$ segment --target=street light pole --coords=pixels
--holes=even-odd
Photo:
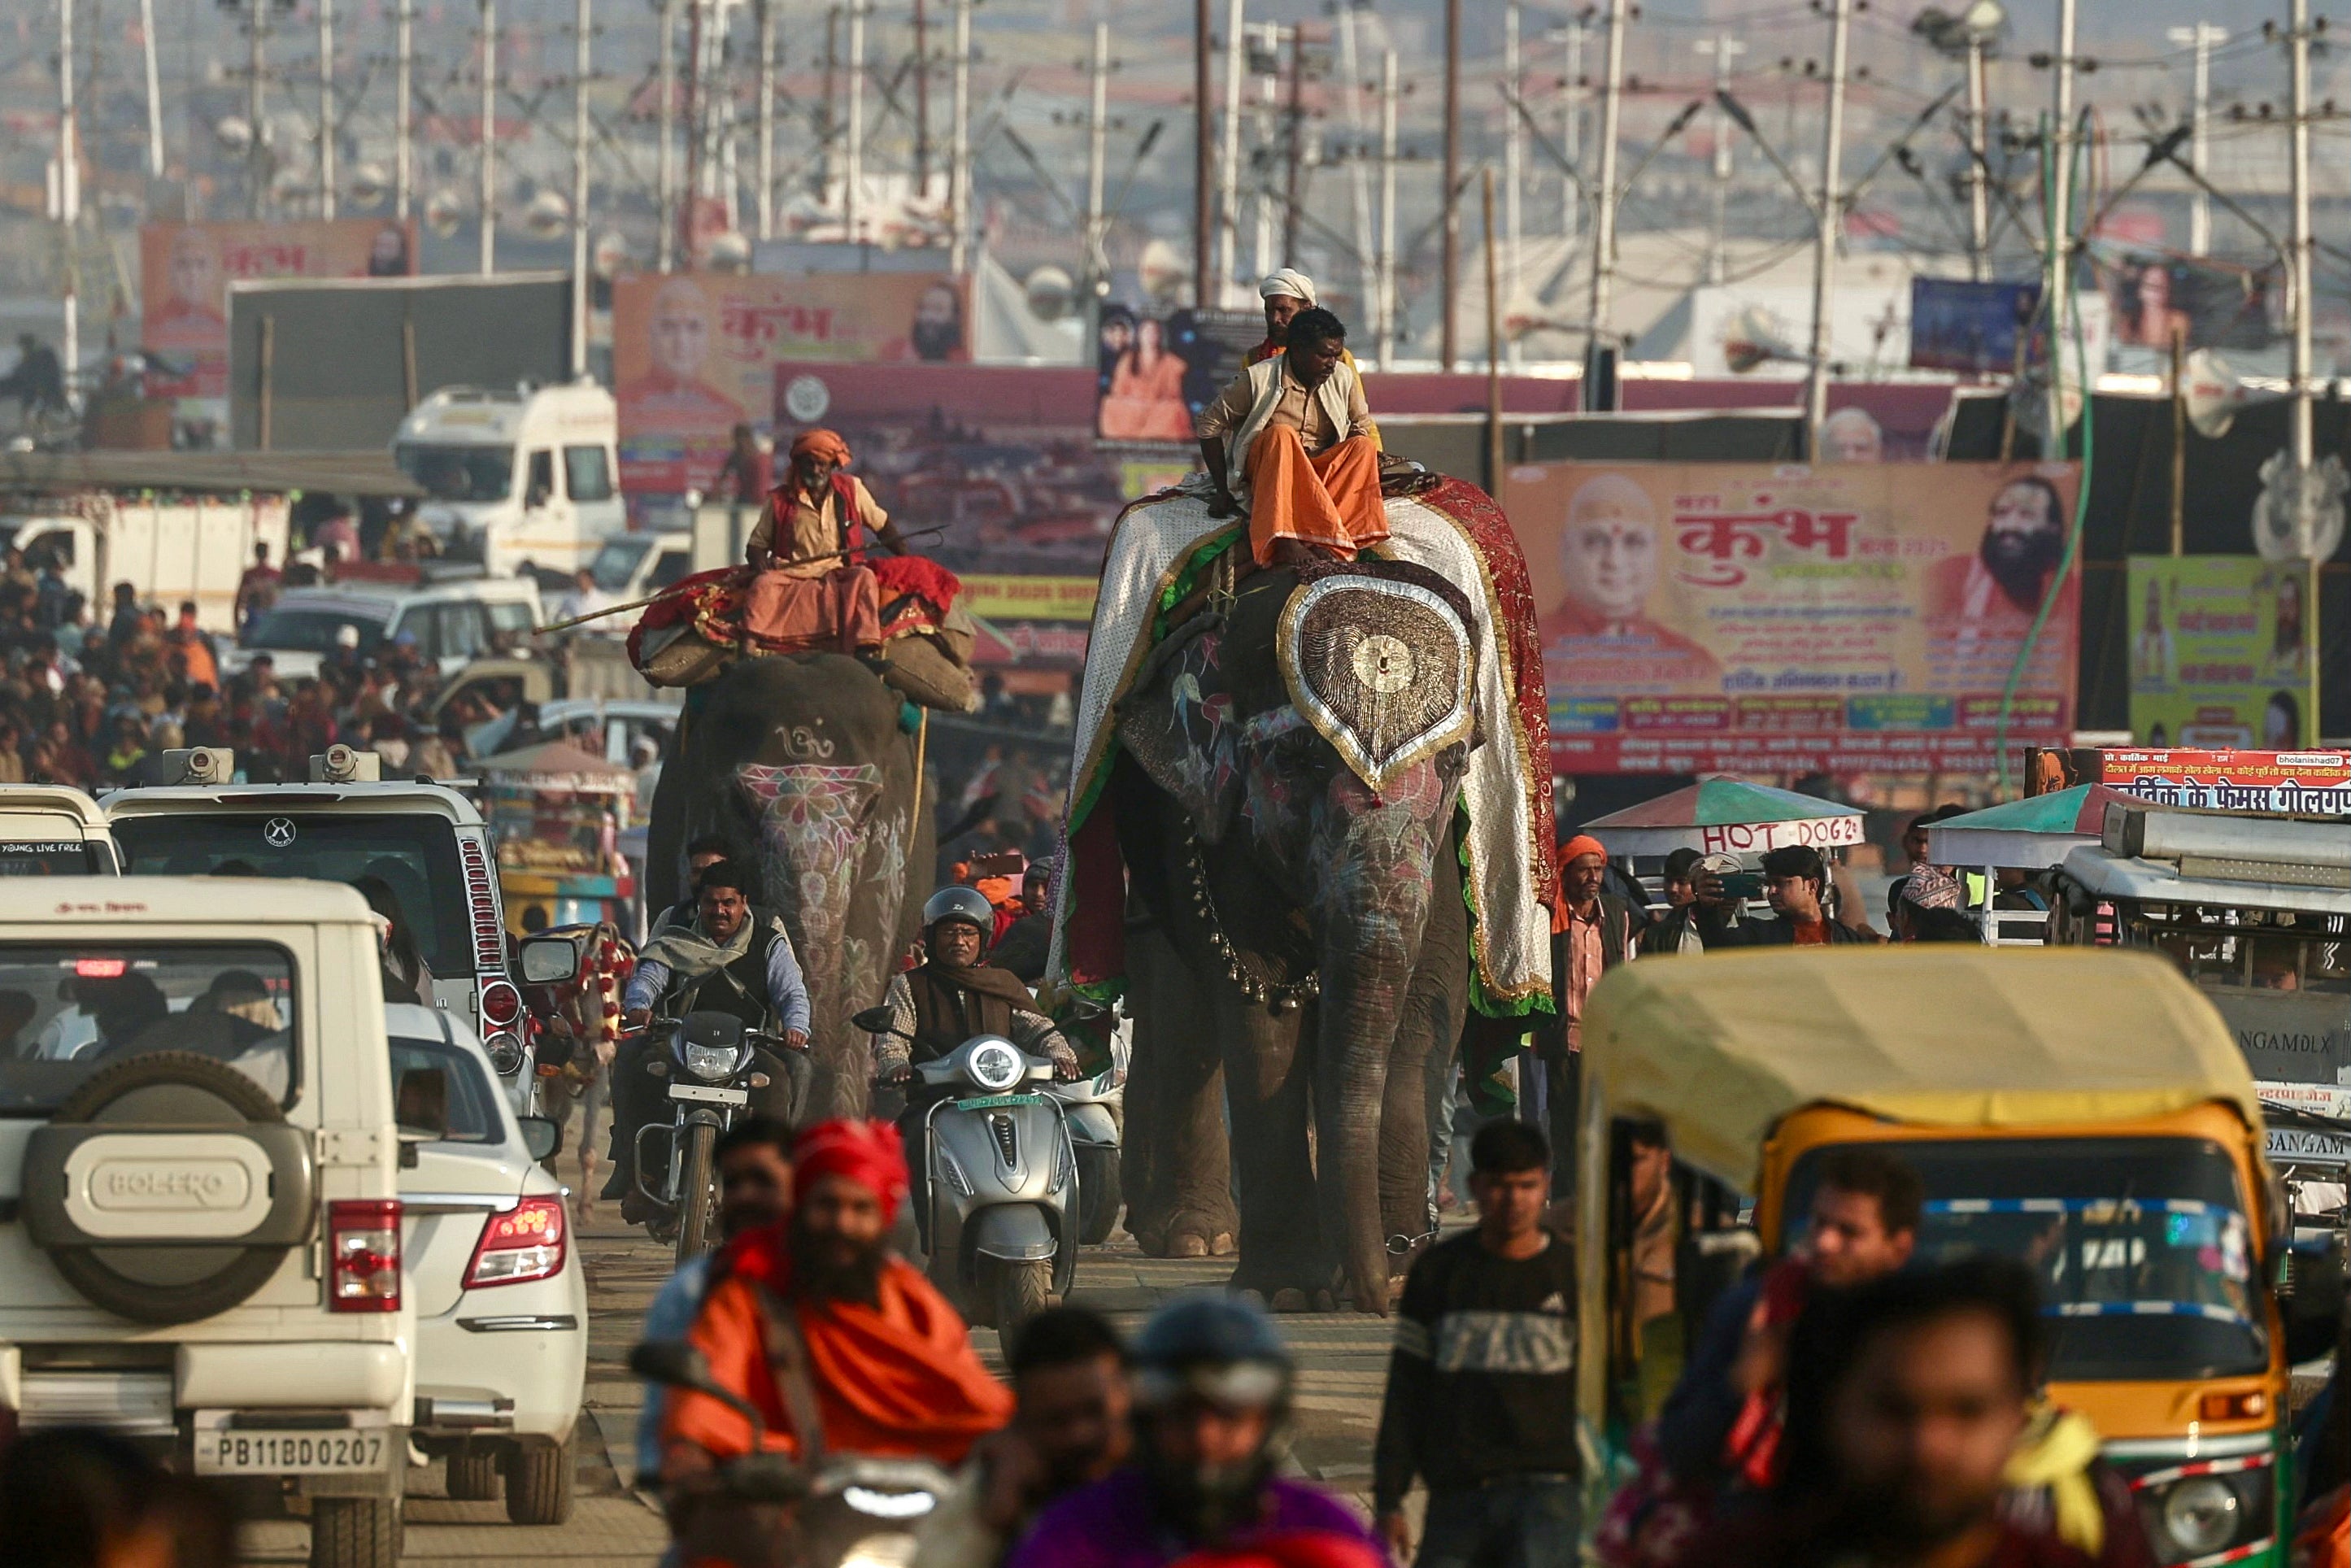
[[[1225,98],[1223,106],[1222,160],[1217,277],[1221,288],[1229,287],[1238,267],[1238,183],[1241,155],[1241,101],[1244,90],[1244,60],[1247,0],[1228,0],[1227,15]],[[1222,294],[1206,303],[1221,307]]]
[[[1523,134],[1520,115],[1514,110],[1505,122],[1502,222],[1504,249],[1500,277],[1506,298],[1514,296],[1518,288],[1522,235]],[[1505,8],[1504,61],[1503,72],[1513,104],[1522,101],[1525,89],[1522,52],[1520,0],[1508,0]],[[1522,355],[1515,339],[1509,346],[1510,360],[1516,364]]]
[[[1834,271],[1844,209],[1841,178],[1841,156],[1852,0],[1833,0],[1828,93],[1816,216],[1817,227],[1807,384],[1805,440],[1807,458],[1818,460],[1820,433],[1827,413],[1831,315]]]
[[[675,142],[676,100],[676,65],[674,56],[678,0],[663,0],[660,27],[658,71],[658,122],[657,193],[658,218],[656,246],[657,268],[664,274],[672,270],[676,263],[677,175]]]
[[[1588,316],[1590,346],[1596,350],[1610,336],[1617,211],[1618,147],[1623,90],[1625,39],[1628,17],[1628,0],[1610,0],[1605,69],[1601,109],[1599,165],[1595,185],[1596,201],[1592,237],[1593,256]],[[1585,407],[1590,408],[1588,382]],[[1587,355],[1588,366],[1597,355]]]
[[[1211,0],[1194,0],[1194,53],[1195,138],[1193,224],[1193,277],[1195,304],[1207,308],[1217,298],[1212,280],[1213,233],[1213,140]]]
[[[1396,222],[1396,182],[1398,155],[1398,60],[1395,48],[1384,49],[1382,74],[1382,183],[1378,254],[1378,296],[1379,367],[1384,371],[1393,365],[1395,348],[1396,306],[1395,272]]]
[[[320,218],[329,220],[336,216],[336,119],[333,79],[333,0],[318,0],[319,64],[318,68],[319,113],[317,185]]]
[[[953,135],[950,204],[952,215],[951,271],[960,277],[970,271],[971,200],[969,82],[971,57],[971,0],[955,0],[954,25]]]
[[[405,220],[411,214],[413,180],[412,82],[413,61],[413,0],[397,0],[395,25],[394,195],[394,216]]]
[[[591,69],[591,0],[575,0],[575,43],[571,163],[571,208],[570,214],[572,264],[569,370],[575,381],[587,374],[588,317],[590,308],[588,225],[589,175],[588,139],[590,125],[587,96]]]
[[[78,214],[78,142],[75,84],[77,70],[74,37],[74,0],[59,0],[59,119],[57,145],[57,209],[59,225],[62,281],[62,365],[64,384],[69,395],[79,382],[79,338],[76,239]]]
[[[247,163],[249,216],[256,220],[263,216],[267,192],[267,163],[264,131],[264,73],[266,67],[265,45],[268,0],[252,0],[249,8],[247,117],[250,131]]]
[[[2053,197],[2045,256],[2044,298],[2048,300],[2050,329],[2050,389],[2043,453],[2051,457],[2062,455],[2068,422],[2065,415],[2065,340],[2071,304],[2072,198],[2071,162],[2073,100],[2075,64],[2076,0],[2058,0],[2058,48],[2053,75],[2053,122],[2051,128],[2051,191]]]
[[[777,63],[777,9],[782,0],[758,0],[758,99],[757,116],[758,192],[755,208],[758,236],[763,240],[773,238],[775,162],[775,107]]]
[[[2312,380],[2313,344],[2311,297],[2312,225],[2309,186],[2309,47],[2312,36],[2308,0],[2289,0],[2289,59],[2291,77],[2291,269],[2293,299],[2291,444],[2298,507],[2306,514],[2314,503]],[[2319,673],[2320,565],[2314,550],[2307,559],[2304,660],[2307,684],[2304,705],[2302,744],[2314,746],[2321,730]],[[2308,517],[2298,518],[2297,536],[2308,539]]]
[[[2199,174],[2210,179],[2208,146],[2210,55],[2213,47],[2227,41],[2228,34],[2225,28],[2200,21],[2192,26],[2168,28],[2167,37],[2173,44],[2193,47],[2193,91],[2189,148],[2191,162]],[[2190,202],[2189,254],[2200,256],[2209,253],[2210,212],[2209,194],[2201,185],[2192,185]]]
[[[1970,219],[1970,271],[1972,281],[1984,282],[1990,279],[1990,216],[1987,167],[1988,157],[1986,57],[1987,39],[1972,33],[1968,39],[1967,72]]]
[[[151,179],[161,180],[164,172],[164,162],[158,57],[153,0],[140,0],[149,150],[148,165]]]
[[[1448,373],[1457,368],[1457,335],[1455,315],[1458,279],[1459,167],[1459,99],[1461,0],[1445,0],[1444,39],[1441,274],[1439,301],[1441,369]]]
[[[862,244],[862,193],[864,128],[863,94],[866,62],[866,25],[867,0],[849,0],[848,120],[846,136],[844,199],[844,223],[847,241],[853,245]]]
[[[481,0],[481,71],[478,204],[480,222],[479,271],[486,276],[494,272],[496,264],[496,156],[495,99],[496,70],[496,0]]]
[[[1719,287],[1726,281],[1727,268],[1725,256],[1728,192],[1733,171],[1730,151],[1731,120],[1721,103],[1731,84],[1731,61],[1748,49],[1746,44],[1726,33],[1695,41],[1694,49],[1713,57],[1716,96],[1714,151],[1711,162],[1712,209],[1708,261],[1708,282]]]

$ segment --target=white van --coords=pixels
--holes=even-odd
[[[309,1499],[313,1568],[390,1568],[395,1559],[414,1390],[415,1306],[404,1283],[399,1175],[402,1142],[446,1136],[446,1085],[426,1073],[394,1087],[373,919],[358,893],[326,883],[130,876],[86,885],[103,894],[61,895],[58,883],[0,883],[0,1019],[13,1048],[0,1053],[0,1398],[16,1430],[99,1426],[204,1475],[277,1479]]]
[[[103,811],[89,795],[71,787],[23,784],[0,786],[0,878],[120,874],[121,860]]]
[[[392,452],[400,467],[428,492],[417,518],[439,538],[444,559],[479,559],[493,575],[510,576],[525,566],[568,573],[592,562],[605,538],[626,531],[627,520],[617,476],[617,404],[609,391],[585,381],[525,391],[452,387],[432,392],[401,422]]]
[[[544,614],[538,584],[529,577],[453,577],[406,584],[356,579],[329,587],[288,589],[243,632],[235,646],[222,650],[223,674],[241,674],[259,653],[267,652],[281,680],[311,679],[347,628],[356,636],[355,654],[367,659],[405,633],[414,636],[418,656],[436,665],[444,676],[453,675],[492,651],[495,637],[514,649],[526,650]]]

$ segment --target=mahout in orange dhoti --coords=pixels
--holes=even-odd
[[[1326,310],[1306,309],[1289,319],[1283,352],[1249,366],[1202,413],[1197,430],[1214,492],[1214,516],[1230,516],[1247,497],[1253,555],[1259,565],[1272,565],[1305,551],[1345,559],[1388,538],[1379,486],[1380,447],[1360,378],[1345,356],[1343,325]]]

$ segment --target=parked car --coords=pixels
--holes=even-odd
[[[465,1500],[493,1500],[503,1476],[507,1513],[517,1524],[561,1524],[571,1511],[575,1428],[583,1399],[587,1339],[586,1287],[560,1185],[543,1165],[559,1147],[559,1128],[545,1116],[516,1116],[475,1035],[451,1009],[395,1003],[385,1009],[393,1083],[437,1071],[444,1083],[442,1136],[417,1145],[399,1176],[408,1287],[416,1312],[416,1382],[412,1436],[423,1453],[446,1460],[448,1496]]]
[[[381,781],[376,755],[337,747],[313,759],[313,783],[274,785],[198,783],[112,790],[102,801],[127,868],[135,874],[178,876],[231,872],[256,877],[299,877],[351,883],[374,876],[391,889],[433,978],[433,1002],[457,1011],[482,1038],[517,1114],[536,1109],[536,1089],[520,992],[509,977],[495,848],[481,813],[469,798],[444,785]],[[233,757],[214,753],[214,777],[233,778]]]
[[[120,857],[103,812],[93,799],[82,790],[65,786],[12,785],[0,787],[0,878],[120,873]]]
[[[268,653],[281,678],[312,678],[348,627],[356,638],[355,653],[364,659],[404,635],[414,635],[418,655],[450,675],[494,648],[494,637],[523,648],[544,616],[535,579],[455,576],[413,584],[350,580],[332,587],[289,589],[244,632],[236,646],[223,653],[224,674],[235,674],[248,667],[258,653]]]
[[[126,876],[105,881],[103,898],[61,896],[54,886],[0,882],[0,1004],[9,1004],[15,1050],[0,1053],[0,1166],[16,1182],[0,1216],[0,1397],[16,1431],[99,1426],[205,1475],[277,1482],[308,1500],[313,1568],[392,1568],[397,1550],[413,1387],[414,1301],[406,1281],[398,1186],[401,1149],[440,1130],[400,1128],[371,914],[351,889],[311,882]]]

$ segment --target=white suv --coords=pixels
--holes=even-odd
[[[408,1290],[416,1313],[416,1398],[412,1432],[423,1451],[447,1460],[448,1496],[464,1500],[494,1499],[503,1471],[507,1512],[517,1524],[561,1524],[570,1514],[575,1458],[572,1438],[583,1398],[588,1328],[585,1285],[560,1186],[538,1162],[555,1153],[559,1131],[546,1117],[515,1117],[472,1030],[447,1009],[397,1004],[386,1008],[392,1081],[437,1069],[446,1085],[444,1136],[416,1145],[400,1176]]]
[[[428,1081],[393,1082],[374,925],[366,904],[350,889],[314,883],[131,877],[0,883],[0,1399],[18,1430],[97,1425],[203,1474],[274,1479],[309,1499],[313,1568],[390,1568],[395,1558],[413,1389],[414,1308],[403,1279],[396,1102],[433,1097]]]
[[[517,648],[528,648],[530,633],[544,619],[536,579],[473,577],[410,585],[350,580],[332,587],[288,589],[243,633],[236,647],[225,651],[223,674],[236,674],[266,651],[281,679],[314,677],[323,658],[336,650],[340,633],[348,628],[356,635],[356,655],[369,658],[404,633],[415,636],[418,655],[448,675],[492,650],[494,635],[505,634]]]
[[[504,915],[495,851],[486,824],[472,800],[444,785],[347,779],[336,782],[276,785],[197,784],[113,790],[102,801],[126,870],[136,875],[191,875],[231,872],[244,876],[310,878],[350,884],[375,876],[391,890],[434,977],[434,1002],[458,1010],[480,1035],[517,1113],[534,1109],[538,1091],[525,1030],[522,994],[508,977]],[[225,754],[213,753],[218,776],[232,770]],[[345,750],[339,747],[313,762],[325,763]]]

